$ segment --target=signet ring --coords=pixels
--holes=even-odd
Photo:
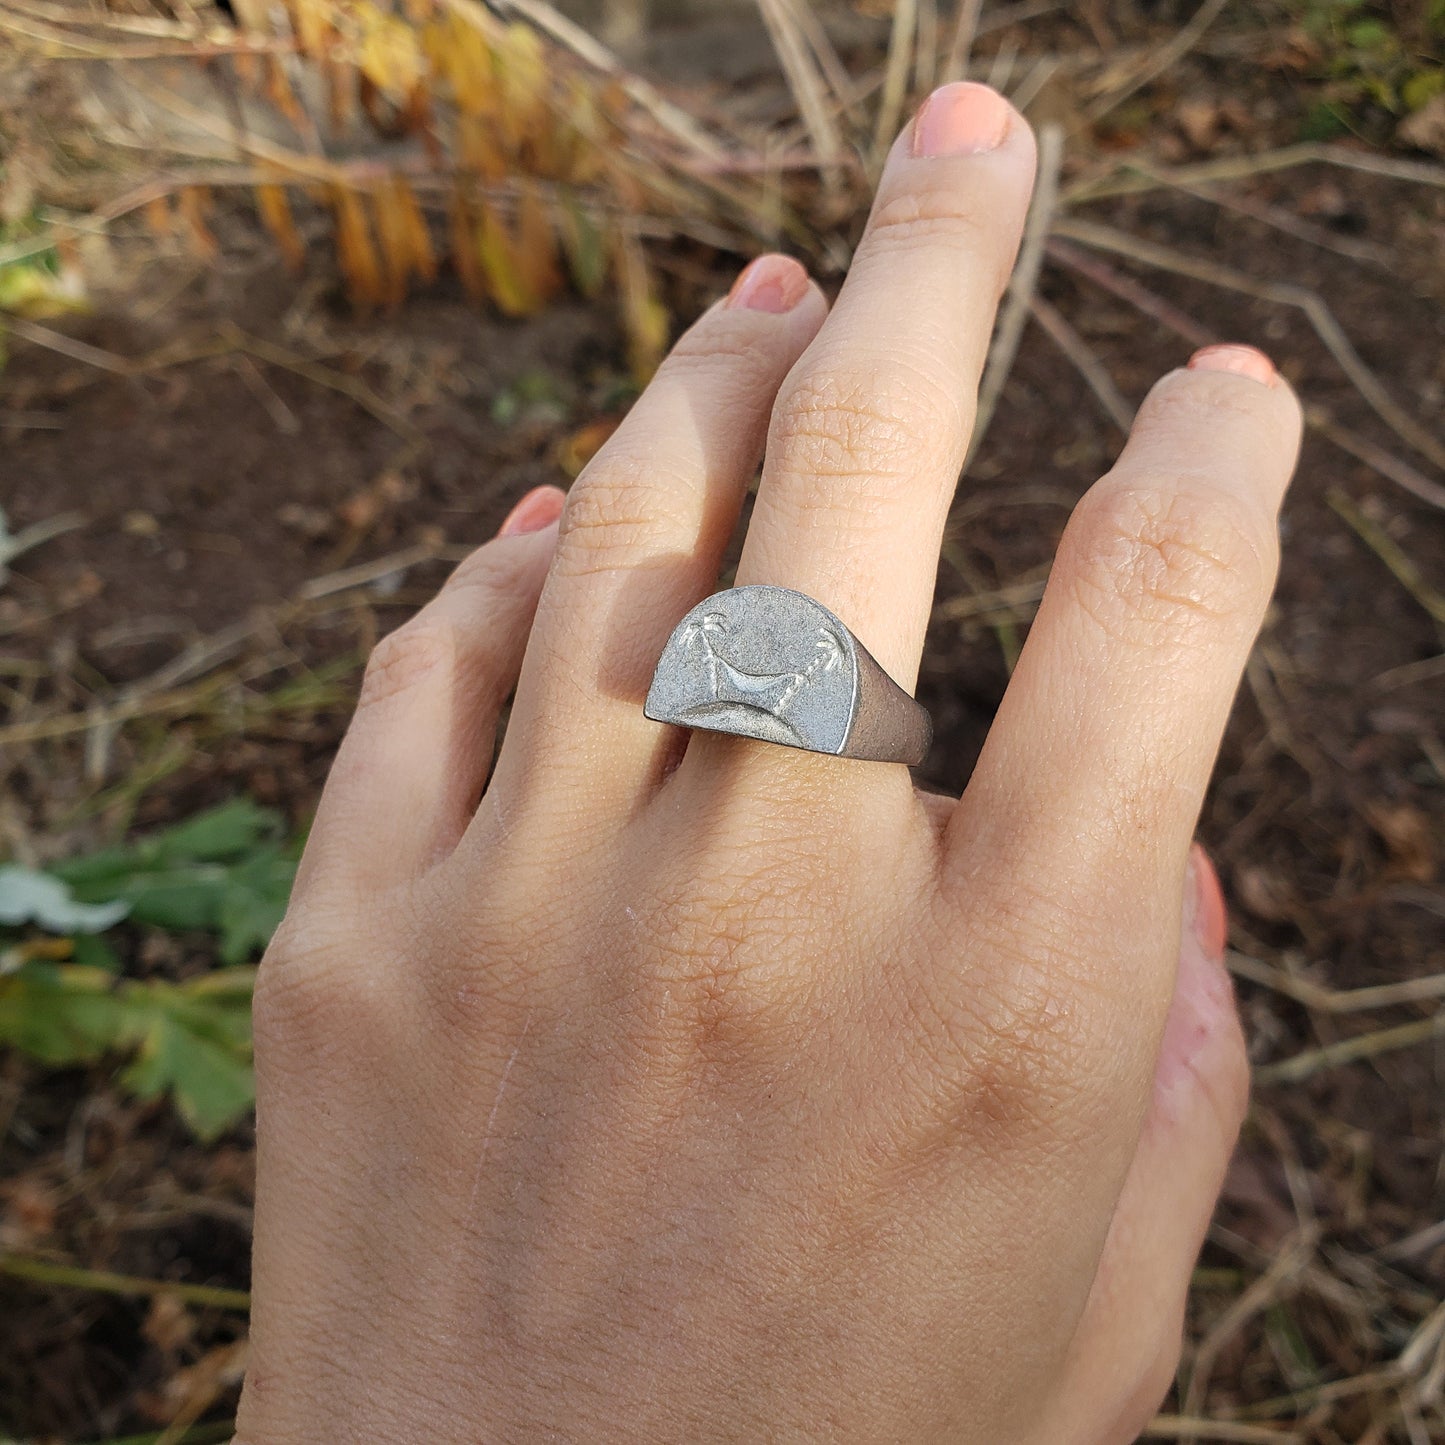
[[[928,711],[899,686],[831,610],[804,594],[784,587],[750,585],[715,593],[693,608],[674,630],[658,662],[643,710],[648,718],[695,729],[721,732],[852,759],[918,764],[926,754],[932,730]]]

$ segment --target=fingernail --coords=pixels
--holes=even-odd
[[[1187,871],[1185,899],[1185,924],[1192,932],[1204,955],[1211,960],[1222,960],[1226,949],[1228,928],[1227,909],[1217,873],[1206,851],[1198,843],[1191,845]]]
[[[557,487],[545,485],[537,487],[526,493],[508,514],[498,530],[497,537],[505,537],[540,531],[558,519],[563,508],[565,494]]]
[[[1247,377],[1272,388],[1279,384],[1278,374],[1271,360],[1256,348],[1239,344],[1220,344],[1206,347],[1194,353],[1188,363],[1189,369],[1227,372]]]
[[[731,289],[726,303],[728,307],[777,314],[789,312],[802,300],[809,287],[808,273],[800,263],[790,257],[779,255],[767,255],[755,259],[740,273]]]
[[[958,82],[939,87],[924,103],[914,120],[911,149],[913,157],[932,158],[963,156],[993,151],[1002,143],[1010,127],[1011,109],[1002,96],[988,86],[972,82]]]

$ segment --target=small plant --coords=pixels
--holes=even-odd
[[[43,872],[9,865],[0,868],[0,1041],[56,1068],[90,1064],[107,1057],[130,1055],[118,1078],[122,1087],[146,1101],[169,1093],[186,1124],[202,1139],[211,1140],[245,1116],[253,1102],[250,1008],[255,969],[245,963],[264,947],[284,913],[295,871],[295,848],[283,842],[280,816],[239,799],[136,842],[95,852]],[[214,934],[222,967],[183,980],[127,978],[106,934],[123,922],[178,932]]]
[[[1398,122],[1417,112],[1445,91],[1445,2],[1432,0],[1402,22],[1389,7],[1366,0],[1306,0],[1297,8],[1300,27],[1316,57],[1316,72],[1324,82],[1323,92],[1308,114],[1305,131],[1310,139],[1324,139],[1360,128],[1370,111],[1381,112]]]

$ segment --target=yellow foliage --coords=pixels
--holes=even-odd
[[[405,20],[365,0],[351,0],[351,17],[360,32],[356,64],[361,72],[386,96],[398,104],[404,104],[420,85],[428,68],[417,33]]]
[[[258,212],[267,229],[275,240],[289,268],[298,273],[304,265],[304,244],[296,228],[285,188],[277,184],[265,183],[256,185],[254,192]]]
[[[348,294],[354,303],[364,308],[375,306],[385,298],[381,264],[374,244],[364,202],[360,193],[350,187],[338,186],[333,189],[332,201],[335,213],[338,259]]]
[[[622,297],[623,316],[628,335],[630,364],[634,379],[641,385],[651,378],[666,351],[669,328],[667,311],[656,295],[644,252],[635,235],[622,233],[617,253],[617,261]]]
[[[502,17],[477,0],[283,0],[300,56],[322,82],[333,134],[347,134],[363,115],[383,137],[412,136],[451,186],[445,251],[467,293],[514,317],[534,313],[570,282],[587,296],[601,294],[612,271],[631,342],[631,365],[639,377],[650,373],[665,347],[668,325],[638,240],[597,217],[673,208],[685,186],[665,176],[666,153],[640,154],[628,131],[637,106],[618,77],[593,73],[526,22]],[[387,173],[369,164],[323,174],[320,197],[333,213],[339,264],[349,296],[360,306],[399,305],[411,283],[435,277],[439,255],[413,184],[398,170]],[[310,185],[319,178],[310,163],[255,187],[257,211],[290,265],[299,266],[303,247],[283,184]],[[315,136],[285,63],[271,56],[255,81],[280,113]],[[246,4],[236,13],[249,28],[274,28],[274,9]],[[178,215],[199,246],[207,235],[196,204]],[[650,116],[638,134],[655,135]]]

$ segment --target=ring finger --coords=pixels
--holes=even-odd
[[[709,310],[680,341],[628,417],[574,485],[564,511],[556,556],[543,590],[509,728],[482,814],[526,795],[563,800],[569,828],[577,822],[574,800],[585,796],[592,818],[624,817],[651,789],[670,743],[666,731],[643,717],[642,706],[657,658],[675,621],[713,587],[762,446],[768,413],[779,384],[822,323],[827,303],[797,261],[765,255],[744,270],[728,299]]]

